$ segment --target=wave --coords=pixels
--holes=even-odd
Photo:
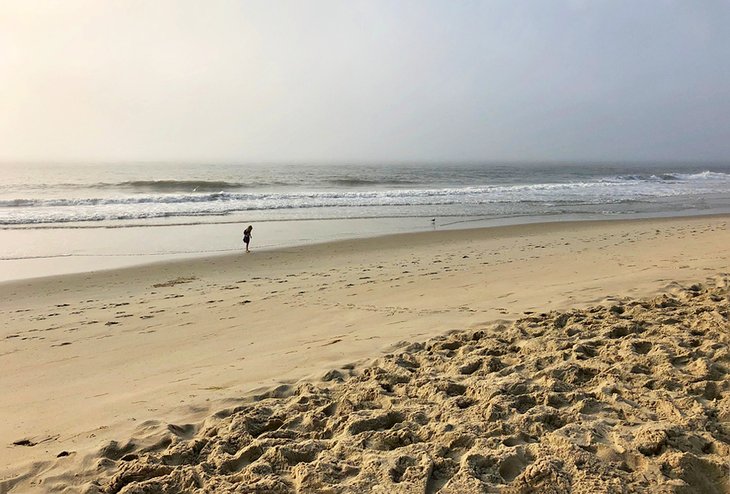
[[[704,171],[699,173],[689,174],[676,173],[670,174],[677,179],[684,180],[730,180],[730,174],[720,172]]]
[[[651,182],[662,181],[671,181],[680,180],[677,175],[669,173],[654,175],[621,175],[615,178],[619,180],[634,181],[647,181]],[[610,178],[606,180],[610,181],[614,180],[616,179]]]
[[[418,182],[412,180],[402,179],[390,179],[382,180],[358,178],[337,178],[335,179],[328,179],[326,182],[331,185],[348,187],[369,186],[391,186],[412,185],[416,185]]]
[[[12,187],[30,190],[115,190],[127,191],[132,190],[168,192],[205,192],[242,189],[251,189],[269,187],[291,186],[295,183],[280,181],[260,181],[242,182],[219,180],[131,180],[118,182],[75,183],[61,183],[51,184],[45,183],[23,184],[13,184]]]
[[[307,201],[323,201],[350,200],[355,202],[364,201],[373,202],[384,201],[382,205],[387,205],[391,200],[406,201],[410,198],[451,197],[480,196],[494,200],[514,200],[514,195],[544,192],[552,193],[578,191],[599,188],[615,188],[617,184],[605,183],[576,182],[572,183],[540,184],[501,186],[461,187],[434,189],[408,189],[386,190],[344,191],[261,192],[218,192],[210,193],[131,195],[120,197],[77,198],[67,199],[62,198],[46,199],[24,198],[5,200],[0,200],[0,207],[9,208],[34,208],[155,204],[208,203],[212,202],[229,203],[240,201],[258,202],[263,201],[287,202],[295,205]]]
[[[90,190],[155,191],[163,193],[173,192],[213,192],[281,187],[321,186],[326,187],[354,187],[373,186],[378,187],[415,185],[419,182],[411,180],[394,178],[374,179],[351,177],[344,177],[340,178],[318,179],[303,179],[286,181],[278,180],[266,181],[262,180],[242,182],[238,181],[214,180],[176,180],[172,179],[156,180],[135,180],[116,182],[78,183],[38,184],[14,184],[14,186],[30,190],[50,190],[54,189],[69,190]]]
[[[124,182],[140,191],[104,197],[100,192],[94,197],[68,198],[48,198],[26,197],[0,200],[0,225],[11,225],[143,219],[188,216],[217,216],[246,211],[268,211],[321,208],[368,208],[386,212],[385,208],[463,205],[468,208],[500,204],[517,204],[552,208],[564,205],[580,206],[654,201],[660,198],[688,196],[694,197],[716,193],[730,194],[730,174],[705,171],[692,174],[669,173],[648,175],[611,176],[587,181],[500,185],[467,186],[442,188],[346,188],[314,191],[301,188],[288,191],[220,190],[222,184],[241,185],[235,182],[215,181],[203,182],[211,191],[177,191],[175,187],[200,187],[201,181],[144,181]],[[365,185],[361,180],[348,178],[348,187],[355,186],[353,180]],[[148,192],[143,187],[152,187]]]
[[[428,199],[449,197],[456,201],[472,198],[493,202],[549,201],[582,199],[594,197],[621,200],[634,197],[663,197],[696,191],[694,186],[681,188],[678,184],[662,185],[656,183],[658,179],[610,178],[591,182],[578,182],[456,187],[432,189],[353,190],[272,192],[211,192],[152,194],[139,194],[111,197],[69,198],[53,198],[47,199],[23,198],[0,200],[0,208],[52,208],[123,205],[159,205],[219,203],[231,205],[235,203],[246,203],[263,205],[267,208],[275,208],[282,203],[287,207],[303,207],[310,203],[322,203],[318,205],[382,205],[407,204],[412,200],[419,204]],[[669,181],[721,179],[718,187],[709,189],[710,192],[724,192],[730,190],[730,174],[704,172],[683,177],[678,175]],[[642,187],[641,182],[656,182]]]
[[[610,177],[603,180],[612,181],[645,181],[650,182],[673,181],[693,181],[700,180],[705,181],[709,180],[726,181],[730,181],[730,174],[719,172],[703,171],[701,172],[688,174],[684,173],[671,172],[665,173],[646,175],[639,174],[621,175],[614,177]]]
[[[102,184],[107,187],[112,187],[169,191],[185,191],[194,192],[199,191],[203,192],[214,191],[220,191],[228,189],[239,189],[249,187],[249,185],[241,182],[215,181],[199,180],[138,180],[134,181],[127,181],[114,184]]]
[[[387,187],[419,186],[429,182],[428,177],[421,176],[410,178],[385,174],[376,178],[348,175],[339,175],[320,176],[305,175],[299,176],[294,171],[284,179],[268,180],[257,178],[245,181],[229,180],[179,179],[129,180],[116,182],[74,183],[23,183],[0,184],[0,188],[5,190],[52,191],[62,192],[69,190],[94,191],[92,190],[118,191],[122,193],[136,192],[183,193],[213,193],[218,192],[251,191],[267,188],[293,188],[326,189],[339,188],[343,189],[369,187],[380,189]],[[648,174],[627,174],[595,178],[593,183],[649,182],[694,181],[730,181],[730,174],[708,170],[696,173],[687,173],[671,172]],[[475,175],[473,179],[476,183],[491,184],[488,174],[482,177]],[[564,185],[573,185],[575,182],[565,182]],[[519,180],[513,185],[521,185]],[[505,180],[503,175],[499,180]]]
[[[108,188],[125,188],[167,191],[194,192],[203,192],[222,191],[238,189],[251,189],[269,187],[280,187],[310,185],[310,186],[319,184],[327,186],[348,187],[414,185],[418,182],[411,180],[394,178],[374,179],[355,177],[342,177],[340,178],[312,179],[308,182],[300,180],[280,181],[255,181],[249,182],[206,180],[143,180],[127,181],[116,183],[104,183],[98,184],[99,187]]]

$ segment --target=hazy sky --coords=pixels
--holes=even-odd
[[[730,160],[730,0],[451,1],[301,1],[143,1],[5,0],[0,3],[0,160],[108,161],[133,160],[256,162],[260,161],[619,160]]]

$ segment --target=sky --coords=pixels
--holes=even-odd
[[[168,161],[246,163],[251,162],[540,161],[730,161],[730,1],[718,0],[554,0],[456,1],[336,0],[192,1],[4,0],[0,5],[0,161]]]

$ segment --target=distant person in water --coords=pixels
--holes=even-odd
[[[253,229],[252,225],[250,225],[244,230],[243,235],[243,241],[245,244],[246,248],[245,252],[250,252],[249,249],[249,244],[251,239],[252,233],[252,229]]]

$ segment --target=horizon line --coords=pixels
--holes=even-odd
[[[474,160],[363,160],[304,160],[300,161],[286,160],[256,160],[248,161],[226,160],[172,160],[168,159],[158,160],[14,160],[0,159],[0,166],[5,165],[79,165],[84,166],[107,165],[196,165],[229,166],[309,166],[319,165],[366,166],[417,165],[531,165],[646,165],[652,164],[659,165],[665,164],[670,165],[726,165],[730,164],[730,159],[718,160],[696,159],[675,159],[671,160],[653,159],[622,160],[614,159],[579,159],[511,160],[494,159]]]

